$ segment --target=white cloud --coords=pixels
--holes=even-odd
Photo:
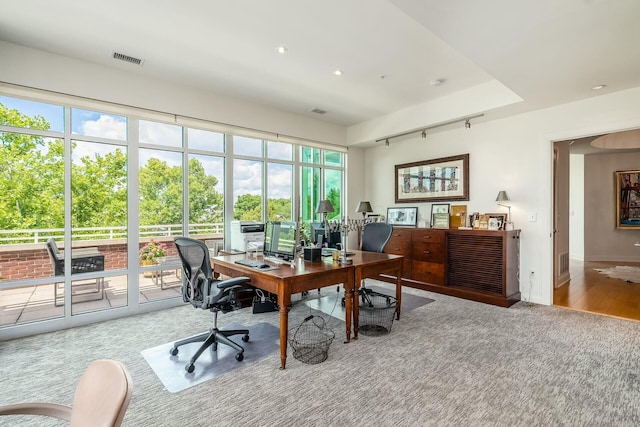
[[[82,130],[81,134],[89,136],[94,136],[124,141],[127,141],[126,130],[126,121],[122,119],[119,119],[111,115],[101,114],[97,120],[90,120],[84,121],[80,127]]]

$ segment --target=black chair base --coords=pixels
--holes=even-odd
[[[218,344],[224,344],[234,349],[237,353],[235,357],[238,362],[244,360],[244,348],[227,337],[235,335],[243,335],[242,341],[249,342],[249,329],[225,330],[220,330],[212,327],[211,331],[197,335],[175,342],[169,353],[174,356],[178,354],[180,346],[195,342],[203,342],[203,343],[189,361],[185,368],[188,373],[192,373],[195,369],[195,362],[206,349],[211,347],[212,351],[217,351]]]

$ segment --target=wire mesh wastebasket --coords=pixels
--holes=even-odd
[[[327,328],[325,320],[320,316],[309,315],[297,328],[289,329],[289,343],[293,351],[294,358],[308,364],[315,364],[320,363],[328,358],[328,350],[336,334],[331,329]]]
[[[397,302],[397,298],[373,291],[369,289],[364,288],[360,290],[359,317],[359,333],[370,336],[376,336],[388,334],[391,330],[392,325],[396,312]]]

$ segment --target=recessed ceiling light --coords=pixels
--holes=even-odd
[[[598,90],[602,89],[606,87],[607,86],[602,84],[600,85],[599,85],[592,87],[592,90]]]
[[[332,73],[337,76],[341,76],[343,73],[342,71],[338,69],[339,70],[336,70]]]
[[[286,53],[289,50],[284,46],[280,46],[275,49],[277,53],[282,54]]]

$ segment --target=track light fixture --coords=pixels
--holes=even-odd
[[[388,147],[390,139],[409,135],[421,132],[422,139],[426,139],[426,131],[432,129],[438,128],[456,123],[463,122],[465,123],[465,128],[470,130],[471,126],[470,120],[484,116],[484,114],[479,114],[465,118],[453,120],[428,127],[421,130],[415,130],[393,135],[381,138],[376,140],[375,142],[380,142],[384,141],[386,147]]]

